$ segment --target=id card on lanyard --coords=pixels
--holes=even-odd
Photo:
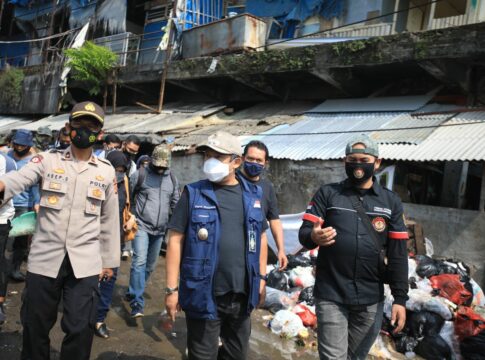
[[[248,242],[249,252],[254,253],[256,252],[256,233],[254,230],[254,228],[252,224],[251,227],[249,231],[248,232]]]

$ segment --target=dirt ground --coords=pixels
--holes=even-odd
[[[178,318],[174,326],[174,335],[165,333],[159,327],[159,314],[163,310],[164,266],[164,258],[160,257],[156,271],[151,278],[146,290],[146,297],[145,317],[134,320],[129,316],[130,306],[123,299],[129,280],[129,262],[123,262],[119,273],[112,306],[107,318],[107,324],[111,332],[111,337],[107,340],[95,337],[91,355],[91,359],[102,360],[155,360],[176,360],[185,358],[186,331],[183,315]],[[287,340],[281,339],[264,326],[265,320],[262,318],[270,313],[262,310],[256,310],[252,316],[252,333],[250,343],[250,360],[276,360],[281,359],[290,360],[297,359],[304,360],[317,359],[318,355],[314,348],[297,346],[294,340]],[[21,326],[19,318],[20,301],[23,284],[10,284],[6,309],[8,318],[0,332],[0,359],[5,360],[15,360],[20,359],[21,340]],[[51,333],[51,360],[58,360],[60,347],[63,336],[59,323],[62,315],[60,311],[58,321]]]

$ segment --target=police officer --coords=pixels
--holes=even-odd
[[[261,206],[262,189],[237,174],[236,170],[241,164],[241,145],[238,139],[230,134],[220,131],[213,135],[197,149],[205,153],[204,172],[208,179],[187,185],[170,221],[167,255],[166,309],[174,320],[179,305],[185,313],[187,325],[187,343],[189,359],[245,359],[248,351],[250,329],[250,313],[264,297],[267,249],[267,240],[264,232],[268,226],[263,216]],[[220,335],[222,347],[218,345]]]
[[[346,148],[345,168],[348,178],[340,183],[324,185],[315,194],[306,211],[299,234],[300,243],[310,250],[319,246],[315,287],[314,291],[318,324],[318,344],[320,359],[365,359],[380,330],[383,313],[383,282],[388,280],[394,300],[391,323],[394,327],[396,333],[403,329],[406,316],[405,306],[408,288],[407,276],[408,272],[407,245],[408,234],[403,219],[403,210],[401,201],[395,193],[382,187],[373,175],[380,165],[377,143],[364,134],[351,139]],[[384,250],[387,257],[388,265],[386,270],[385,261]]]
[[[21,313],[23,328],[23,340],[22,359],[42,360],[50,358],[49,333],[56,321],[59,302],[62,297],[63,309],[62,328],[66,335],[63,339],[60,358],[64,360],[89,359],[94,331],[99,279],[107,280],[113,275],[112,268],[118,267],[120,255],[117,189],[115,185],[115,172],[109,162],[95,157],[92,152],[93,145],[102,134],[105,112],[96,104],[88,101],[74,105],[67,126],[73,145],[64,150],[51,150],[34,156],[29,163],[17,172],[12,172],[0,177],[0,190],[4,203],[23,190],[40,182],[41,186],[41,196],[36,231],[33,238],[28,261],[28,269]]]

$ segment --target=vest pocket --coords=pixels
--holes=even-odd
[[[62,209],[62,207],[67,190],[67,184],[63,182],[49,181],[44,181],[42,185],[41,197],[40,202],[40,206],[53,209],[58,210]]]
[[[191,226],[193,227],[195,234],[195,241],[198,242],[198,241],[202,242],[211,243],[214,241],[215,233],[215,227],[216,215],[214,212],[206,211],[193,211],[191,219]]]
[[[259,302],[259,293],[261,281],[260,275],[259,264],[255,263],[252,263],[250,267],[251,273],[250,272],[251,280],[251,287],[250,306],[251,310],[255,308]]]
[[[212,300],[212,292],[211,279],[212,267],[210,259],[205,259],[186,257],[182,262],[180,276],[179,303],[184,311],[190,311],[194,312],[205,313],[209,311],[209,305]]]

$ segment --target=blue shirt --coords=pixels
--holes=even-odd
[[[34,185],[25,191],[17,195],[13,199],[14,207],[25,207],[32,208],[35,204],[39,204],[40,200],[39,189],[39,185]],[[24,166],[31,160],[32,156],[29,156],[20,160],[15,159],[12,150],[7,154],[16,164],[18,171]],[[8,161],[7,164],[8,167]]]

